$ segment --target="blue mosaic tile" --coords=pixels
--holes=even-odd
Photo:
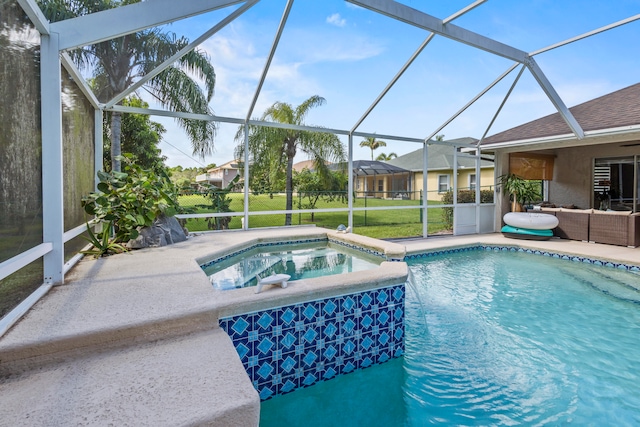
[[[392,287],[282,307],[219,320],[220,326],[228,332],[251,380],[263,400],[350,372],[384,362],[404,352],[404,284]]]
[[[250,326],[249,322],[247,322],[244,318],[240,317],[235,321],[231,327],[231,328],[236,334],[240,335],[244,334],[247,330],[248,326]]]
[[[264,312],[256,322],[262,329],[266,329],[270,328],[274,320],[273,316],[267,312]]]
[[[418,253],[406,255],[404,259],[406,261],[414,259],[419,259],[449,254],[451,253],[473,251],[488,251],[499,252],[503,251],[516,252],[551,257],[559,259],[613,268],[623,269],[629,271],[640,271],[640,266],[631,264],[618,263],[574,255],[564,254],[519,247],[511,246],[479,245],[475,246],[434,251],[423,253]]]

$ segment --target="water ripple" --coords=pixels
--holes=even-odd
[[[432,261],[413,262],[411,266],[416,280],[417,297],[421,298],[423,309],[410,300],[407,305],[408,319],[405,364],[407,380],[404,388],[410,426],[446,424],[451,425],[540,425],[572,423],[578,425],[640,425],[640,354],[635,350],[640,336],[639,281],[636,275],[539,257],[533,259],[523,254],[484,253],[479,258],[477,253],[436,258]]]

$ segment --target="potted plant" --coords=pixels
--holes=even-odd
[[[511,212],[517,212],[522,211],[522,204],[528,201],[532,201],[538,194],[537,190],[533,187],[532,183],[515,174],[509,173],[500,176],[498,179],[498,185],[502,185],[503,193],[510,195],[511,207]]]

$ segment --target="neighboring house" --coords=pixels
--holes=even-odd
[[[428,161],[427,188],[427,200],[436,201],[441,201],[443,194],[453,187],[453,169],[454,143],[475,144],[478,140],[471,138],[461,138],[447,141],[452,145],[432,144],[427,147]],[[423,148],[419,149],[386,162],[388,164],[402,168],[410,172],[409,187],[413,199],[418,199],[423,189]],[[458,159],[458,168],[457,172],[459,189],[473,189],[478,185],[478,181],[475,160],[461,155]],[[483,156],[480,166],[480,188],[492,189],[494,184],[494,165],[490,156]]]
[[[301,161],[296,163],[292,166],[294,171],[299,172],[300,172],[304,169],[309,169],[307,170],[313,171],[314,169],[314,161],[312,160],[304,160],[306,161]]]
[[[575,106],[569,110],[584,131],[585,137],[578,140],[558,112],[488,137],[482,143],[482,150],[495,153],[496,177],[511,171],[530,179],[545,179],[545,199],[557,205],[573,205],[580,208],[594,208],[609,207],[613,209],[639,211],[640,143],[640,83]],[[499,198],[496,217],[508,209],[505,198]]]
[[[226,188],[229,183],[237,176],[239,175],[239,160],[233,160],[217,167],[209,170],[204,174],[196,176],[196,183],[207,183],[215,186],[219,188]]]
[[[409,178],[410,174],[408,170],[381,161],[359,160],[353,161],[354,186],[357,197],[372,197],[390,199],[404,198],[403,199],[411,198],[410,194],[411,190]]]

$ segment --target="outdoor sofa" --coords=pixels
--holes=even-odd
[[[633,213],[629,211],[603,211],[592,209],[574,209],[541,207],[540,212],[554,215],[558,218],[559,226],[554,230],[554,234],[561,238],[632,247],[640,246],[640,213]]]

